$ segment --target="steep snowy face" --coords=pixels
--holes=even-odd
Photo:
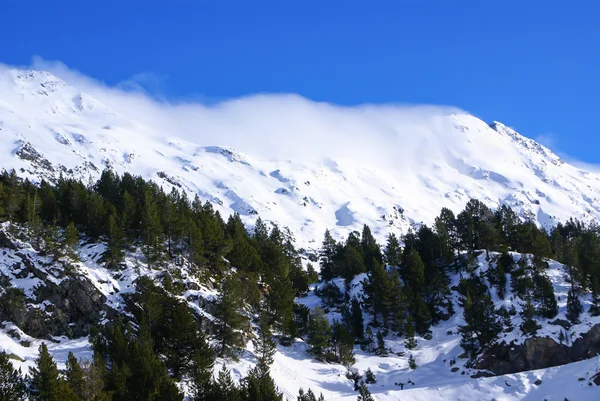
[[[381,241],[390,230],[404,231],[413,223],[431,223],[443,206],[459,212],[470,198],[477,198],[491,206],[509,205],[522,216],[548,226],[572,217],[586,220],[599,219],[600,175],[578,169],[564,162],[548,149],[498,122],[489,125],[473,116],[459,112],[428,112],[384,106],[346,108],[320,104],[292,97],[260,97],[226,102],[215,107],[198,106],[198,112],[172,105],[155,104],[156,110],[171,114],[173,126],[157,126],[151,114],[143,116],[111,102],[111,97],[96,99],[47,72],[11,70],[0,72],[0,168],[21,170],[21,174],[35,180],[53,180],[62,174],[85,180],[97,177],[105,167],[155,180],[166,190],[175,187],[209,201],[225,216],[237,211],[251,226],[258,216],[290,228],[301,247],[317,248],[325,229],[330,228],[338,239],[368,223]],[[181,132],[176,119],[186,114],[201,114],[205,124],[198,124],[198,137]],[[295,154],[282,150],[302,142],[304,132],[314,151]],[[273,141],[259,133],[267,128],[272,132]],[[272,151],[258,152],[261,146]]]

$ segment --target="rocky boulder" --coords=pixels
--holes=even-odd
[[[600,324],[592,327],[587,333],[583,334],[569,346],[563,344],[559,344],[551,338],[545,337],[529,338],[522,344],[507,343],[503,342],[489,349],[476,361],[474,367],[480,370],[484,370],[497,375],[511,374],[529,370],[542,369],[566,364],[590,358],[600,353]]]

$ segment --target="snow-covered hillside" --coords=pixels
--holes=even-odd
[[[430,338],[417,337],[417,348],[410,350],[405,347],[405,339],[391,332],[385,339],[386,356],[363,351],[357,344],[354,349],[356,361],[351,368],[362,375],[370,368],[378,381],[368,386],[377,401],[403,400],[407,401],[468,400],[517,400],[580,401],[593,399],[599,395],[599,387],[593,383],[594,377],[600,370],[600,359],[596,358],[557,367],[487,378],[472,378],[477,371],[466,367],[457,328],[464,323],[458,292],[452,292],[456,312],[450,319],[432,328]],[[300,388],[323,394],[328,401],[354,401],[357,395],[352,381],[346,377],[346,367],[333,363],[318,362],[308,351],[309,346],[298,338],[290,347],[279,346],[270,370],[275,382],[288,400],[294,400]],[[70,268],[76,272],[77,282],[89,282],[111,308],[124,312],[127,296],[135,290],[135,280],[141,276],[148,276],[158,283],[163,272],[147,268],[137,253],[129,252],[122,271],[107,270],[98,260],[104,249],[103,243],[81,243],[77,253],[80,260],[72,262]],[[38,286],[37,290],[71,281],[65,274],[66,263],[52,260],[35,251],[29,243],[7,233],[9,246],[4,248],[0,260],[0,276],[8,278],[14,285],[24,289],[31,307],[49,315],[55,313],[52,303],[45,300],[38,303],[31,286]],[[582,322],[567,329],[567,339],[561,341],[559,335],[563,329],[557,322],[565,319],[566,295],[569,287],[566,267],[550,260],[547,274],[559,299],[559,314],[553,319],[539,319],[542,328],[537,334],[570,344],[595,325],[600,324],[600,318],[584,313],[579,317]],[[24,370],[33,365],[41,340],[28,335],[12,323],[5,322],[0,332],[0,348],[13,356],[14,364]],[[187,272],[184,266],[169,266],[178,271],[184,285],[180,298],[207,318],[213,319],[207,311],[216,293]],[[51,341],[45,340],[60,367],[64,366],[68,352],[73,352],[80,358],[89,359],[92,353],[87,337],[71,339],[53,335]],[[237,380],[245,376],[256,362],[251,340],[238,361],[218,360],[215,370],[225,363]],[[340,318],[338,308],[325,306],[313,287],[307,296],[297,298],[296,302],[310,308],[323,307],[329,311],[328,316],[331,320]],[[516,345],[523,344],[525,338],[519,329],[521,317],[517,314],[510,318],[515,330],[501,334],[499,341]],[[510,281],[506,284],[508,291],[503,301],[493,294],[494,307],[514,308],[519,312],[524,302],[509,291]],[[491,253],[491,262],[481,253],[471,274],[485,277],[487,270],[493,266],[499,254]],[[362,298],[365,274],[360,274],[349,285],[350,296]],[[581,298],[586,312],[592,298],[587,294]],[[417,369],[410,369],[408,360],[410,355],[415,357]],[[333,281],[344,292],[346,286],[341,278]],[[365,327],[373,319],[365,309]],[[459,283],[459,274],[450,277],[454,286]],[[514,262],[525,256],[513,253]],[[9,224],[3,224],[0,229],[6,232]]]
[[[462,113],[423,113],[408,125],[404,123],[410,110],[396,113],[394,107],[386,108],[385,113],[369,107],[351,109],[336,108],[333,112],[340,124],[329,127],[333,136],[356,142],[365,149],[365,153],[341,155],[323,133],[323,140],[308,144],[305,148],[314,150],[293,159],[275,152],[268,154],[241,153],[246,149],[233,149],[217,146],[224,142],[219,132],[230,139],[237,135],[244,144],[257,131],[251,126],[253,118],[274,119],[280,127],[287,116],[263,114],[258,117],[243,117],[256,114],[248,102],[235,101],[204,109],[206,115],[217,114],[224,109],[244,110],[237,125],[223,125],[221,132],[211,127],[212,140],[201,134],[203,127],[198,127],[200,143],[182,139],[176,124],[172,129],[152,126],[152,115],[145,119],[121,109],[107,97],[104,103],[46,72],[18,70],[0,70],[0,168],[19,170],[22,177],[53,180],[61,174],[84,179],[95,178],[107,167],[121,173],[128,172],[154,180],[167,189],[173,185],[212,203],[223,215],[238,212],[250,226],[258,216],[291,228],[301,247],[316,248],[327,227],[339,238],[367,223],[381,241],[389,230],[404,230],[412,223],[431,223],[442,207],[460,211],[469,198],[477,198],[492,206],[505,204],[545,226],[573,217],[588,220],[600,218],[600,174],[583,171],[564,162],[548,149],[500,123],[487,124],[473,116]],[[318,117],[321,105],[302,100],[302,107]],[[358,142],[353,130],[359,124],[368,135]],[[296,121],[290,116],[289,129],[297,136]],[[367,155],[367,150],[377,149],[375,157]],[[314,158],[312,154],[329,154],[333,156]],[[343,121],[355,114],[356,120]],[[378,142],[375,148],[369,142]],[[264,137],[256,134],[257,141]]]

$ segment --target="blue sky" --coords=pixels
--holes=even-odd
[[[75,70],[111,85],[131,81],[166,99],[199,99],[208,102],[255,93],[296,93],[313,100],[340,104],[383,103],[433,104],[457,106],[485,120],[501,120],[529,137],[538,138],[558,152],[585,162],[600,164],[600,138],[597,120],[600,61],[600,3],[591,1],[420,1],[320,1],[190,1],[62,1],[58,2],[5,0],[0,2],[0,63],[27,66],[36,54],[46,60],[59,60]]]

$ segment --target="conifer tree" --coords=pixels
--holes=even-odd
[[[357,401],[375,401],[368,388],[365,382],[361,381],[359,389],[359,395],[357,399]]]
[[[230,275],[223,278],[220,287],[220,292],[217,299],[214,316],[218,318],[216,335],[219,340],[218,353],[219,357],[231,357],[235,358],[239,348],[243,346],[240,330],[248,325],[248,318],[242,314],[241,306],[239,302],[241,288],[236,277]]]
[[[369,282],[366,291],[369,297],[369,302],[373,309],[373,318],[376,323],[377,321],[377,317],[381,316],[385,327],[387,327],[392,293],[390,277],[383,266],[373,259],[370,275],[369,273]]]
[[[383,261],[383,260],[380,248],[375,239],[369,227],[365,224],[363,227],[360,244],[361,249],[361,253],[363,257],[363,263],[368,270],[372,267],[371,265],[375,259],[380,265]]]
[[[311,347],[311,351],[316,355],[321,355],[329,346],[329,341],[331,333],[331,328],[329,322],[326,317],[323,310],[319,308],[315,308],[310,314],[308,332],[308,338],[307,342]]]
[[[549,319],[555,317],[558,313],[558,305],[555,296],[552,284],[546,275],[535,272],[533,277],[534,285],[534,299],[538,302],[539,308],[538,313],[542,316]]]
[[[381,330],[380,329],[377,333],[376,337],[377,341],[377,346],[374,352],[378,355],[382,355],[387,354],[387,350],[385,346],[385,342],[383,334]]]
[[[104,255],[104,259],[108,268],[115,269],[121,264],[125,256],[125,247],[122,229],[117,222],[114,215],[110,214],[108,220],[108,230],[107,247]]]
[[[159,252],[161,228],[159,214],[157,206],[150,189],[146,189],[144,192],[144,199],[141,225],[144,242],[144,251],[148,265],[153,264],[159,256]]]
[[[567,309],[566,316],[569,321],[573,324],[579,323],[579,317],[583,309],[581,303],[576,293],[572,290],[568,291],[567,304]]]
[[[369,367],[365,373],[365,382],[368,384],[373,384],[377,382],[376,376],[374,374],[370,368]]]
[[[417,342],[415,338],[415,334],[412,319],[409,318],[406,323],[405,328],[405,347],[410,350],[414,350],[417,346]]]
[[[63,253],[73,259],[77,259],[77,246],[79,239],[79,233],[73,222],[70,222],[67,226],[65,230],[64,237],[62,243]]]
[[[470,357],[474,357],[481,349],[488,346],[494,342],[503,328],[497,316],[490,295],[486,292],[483,296],[479,295],[475,300],[471,295],[470,291],[467,291],[467,295],[463,303],[465,325],[459,327],[459,333],[461,333],[461,345]]]
[[[350,371],[350,367],[354,362],[354,354],[353,350],[354,346],[354,339],[346,327],[346,326],[337,321],[334,321],[332,327],[332,336],[331,340],[333,349],[340,363],[346,366],[348,372]]]
[[[317,398],[311,389],[310,388],[306,394],[302,388],[299,389],[299,394],[297,398],[297,401],[326,401],[321,393],[318,399]]]
[[[524,335],[529,335],[527,334],[535,335],[540,327],[536,321],[534,317],[535,317],[535,309],[533,305],[529,296],[528,296],[525,304],[523,307],[521,314],[523,321],[520,328]]]
[[[59,371],[56,364],[51,356],[45,343],[42,343],[39,347],[39,355],[35,362],[35,366],[30,367],[30,373],[29,371],[30,381],[29,391],[32,401],[59,401],[55,398],[58,391],[59,375]]]
[[[400,244],[397,237],[394,233],[390,233],[387,238],[387,242],[384,254],[385,258],[385,263],[390,266],[395,267],[399,267],[402,261],[402,252]]]
[[[336,258],[337,244],[333,238],[328,228],[325,232],[324,240],[320,252],[320,262],[321,272],[320,270],[321,278],[325,281],[330,280],[338,275],[336,267],[335,256]]]
[[[373,352],[373,346],[374,338],[372,330],[370,326],[367,326],[366,330],[365,331],[365,335],[361,349],[368,352]]]
[[[208,401],[216,400],[231,401],[242,401],[242,395],[239,388],[236,385],[232,378],[229,370],[223,365],[212,388],[211,394],[211,398],[205,399]],[[198,397],[193,400],[200,400]]]
[[[350,312],[351,318],[351,331],[353,336],[357,339],[362,339],[364,335],[364,326],[363,315],[361,305],[358,299],[354,297],[351,302],[351,308]]]
[[[1,350],[0,355],[0,400],[5,401],[23,401],[26,397],[26,388],[25,381],[22,376],[21,371],[14,368],[7,353]]]
[[[252,369],[248,376],[244,379],[245,383],[243,390],[245,400],[250,401],[258,400],[265,401],[283,401],[283,395],[278,390],[273,380],[270,375],[261,373],[259,368]]]
[[[65,378],[69,386],[81,400],[85,400],[85,391],[86,383],[85,373],[77,359],[72,352],[69,352],[68,357],[66,364]]]
[[[412,371],[413,370],[417,368],[416,360],[412,354],[409,357],[408,364],[409,362],[409,367]]]
[[[273,362],[273,357],[276,352],[276,344],[273,339],[273,335],[268,320],[268,316],[265,310],[263,309],[260,314],[258,328],[258,337],[253,341],[255,350],[258,360],[257,366],[260,374],[268,374],[270,366]]]

